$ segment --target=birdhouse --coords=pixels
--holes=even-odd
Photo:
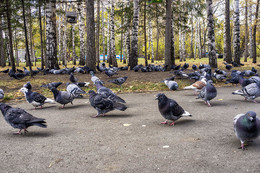
[[[77,13],[75,12],[66,12],[67,22],[70,23],[77,23]]]

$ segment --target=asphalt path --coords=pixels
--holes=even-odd
[[[30,127],[27,135],[14,135],[15,130],[1,118],[0,123],[0,168],[1,172],[84,172],[142,172],[146,173],[155,172],[233,172],[240,173],[251,172],[260,172],[260,138],[251,143],[245,151],[238,149],[240,142],[235,136],[233,128],[233,117],[240,113],[245,113],[250,110],[254,111],[260,116],[260,105],[249,101],[245,101],[243,97],[230,94],[239,87],[217,88],[218,96],[211,103],[213,107],[209,107],[201,100],[197,100],[192,91],[185,90],[173,92],[163,92],[169,97],[177,101],[186,111],[190,112],[194,116],[179,119],[173,126],[159,124],[164,120],[158,110],[158,104],[154,96],[159,92],[122,94],[118,96],[126,100],[128,108],[125,112],[117,111],[109,112],[106,117],[90,118],[97,113],[95,109],[91,107],[87,98],[75,100],[73,105],[67,104],[64,109],[60,109],[58,104],[46,104],[43,109],[32,110],[32,106],[25,102],[11,105],[22,108],[37,117],[46,118],[48,128]],[[260,102],[259,97],[256,101]]]

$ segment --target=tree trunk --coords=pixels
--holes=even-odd
[[[212,6],[212,0],[206,0],[207,8],[207,17],[208,25],[207,23],[208,31],[208,49],[209,61],[209,65],[213,68],[217,68],[217,60],[215,48],[215,42],[214,25],[213,11]]]
[[[104,14],[104,7],[105,9],[103,2],[102,3],[102,41],[103,55],[103,62],[105,62],[105,57],[106,53],[105,46],[105,29]]]
[[[97,0],[97,18],[96,23],[97,21],[96,26],[97,24],[96,36],[95,41],[96,39],[96,61],[97,65],[99,64],[100,60],[100,52],[99,54],[100,48],[99,40],[100,28],[100,0]]]
[[[94,0],[86,0],[86,14],[87,32],[87,36],[86,53],[86,66],[87,66],[95,71],[96,71],[96,61],[95,40],[95,34],[94,17]]]
[[[62,30],[62,25],[61,27],[62,19],[62,15],[59,15],[58,18],[58,57],[59,65],[61,65],[62,55],[62,36],[61,38]],[[63,9],[62,8],[62,6],[60,3],[58,6],[59,10]]]
[[[248,52],[248,12],[247,10],[248,6],[247,8],[248,4],[248,0],[245,0],[245,43],[244,58],[244,62],[247,62]]]
[[[47,0],[46,11],[46,60],[47,58],[46,64],[47,68],[52,69],[56,67],[56,68],[60,68],[59,67],[57,60],[57,48],[56,29],[56,11],[55,7],[56,3],[55,1]]]
[[[46,64],[47,60],[46,55],[46,6],[44,3],[44,8],[43,23],[43,27],[42,31],[43,37],[43,46],[44,44],[43,50],[44,48],[43,52],[43,56],[45,68],[46,68]]]
[[[12,11],[10,8],[9,0],[6,0],[6,9],[7,21],[8,29],[9,41],[9,45],[10,57],[12,69],[14,71],[16,71],[15,62],[13,52],[12,34],[11,21],[11,16],[10,12]]]
[[[75,24],[72,24],[72,47],[73,61],[73,65],[76,65],[76,57],[75,42]]]
[[[202,42],[201,29],[201,24],[199,21],[199,59],[203,58],[202,57]]]
[[[24,25],[25,40],[26,48],[26,53],[28,57],[29,66],[31,78],[33,76],[32,72],[32,68],[30,56],[29,47],[27,36],[27,29],[26,22],[25,13],[24,0],[22,0],[23,15]]]
[[[41,12],[41,0],[39,0],[38,4],[39,18],[40,31],[40,35],[41,47],[41,68],[44,69],[44,58],[43,54],[44,50],[43,45],[43,41],[42,34],[43,36],[42,31],[42,24],[41,17],[42,19]]]
[[[192,58],[196,59],[196,57],[194,56],[194,52],[195,50],[195,54],[196,56],[196,49],[193,51],[193,39],[194,35],[193,37],[194,32],[193,19],[193,15],[191,11],[191,41],[190,45],[191,53],[190,58]],[[196,32],[195,34],[195,39],[196,37]],[[196,42],[196,39],[195,40]]]
[[[183,29],[179,28],[179,54],[180,62],[182,62],[183,58],[183,56],[182,51],[183,53],[182,48],[182,30]]]
[[[108,64],[110,61],[111,49],[110,34],[110,18],[109,11],[107,11],[107,60]]]
[[[111,54],[110,61],[114,67],[117,67],[118,66],[116,57],[115,44],[115,35],[114,26],[115,28],[114,19],[114,0],[112,0],[111,3]]]
[[[63,56],[62,60],[62,64],[65,66],[67,66],[67,22],[65,14],[64,13],[63,18],[62,26],[63,30],[63,45],[62,43],[63,47],[62,46],[63,50],[62,56]],[[67,4],[64,4],[64,10],[66,14],[67,7]]]
[[[14,35],[15,39],[14,37],[15,43],[15,55],[16,63],[16,67],[19,67],[19,63],[18,50],[18,46],[17,35],[17,31],[15,27],[15,34]]]
[[[258,18],[259,4],[259,0],[257,0],[257,3],[255,16],[255,20],[253,24],[253,43],[252,50],[253,48],[252,53],[253,63],[256,63],[256,31]]]
[[[29,19],[29,35],[30,33],[29,37],[30,39],[29,43],[30,41],[30,47],[29,45],[30,49],[31,60],[30,61],[32,62],[32,59],[36,64],[35,60],[34,49],[33,37],[33,33],[32,28],[33,30],[32,21],[33,23],[31,13],[31,7],[29,7],[28,11],[29,9],[29,17],[28,15]],[[32,63],[30,64],[33,65]]]
[[[131,46],[130,45],[130,34],[131,36],[130,31],[130,25],[131,19],[128,15],[126,22],[126,27],[127,29],[125,35],[126,33],[126,58],[125,58],[129,65],[130,50]],[[129,8],[130,5],[130,1],[128,0],[126,6],[126,8]]]
[[[252,26],[252,4],[250,4],[248,9],[249,15],[249,44],[250,42],[249,46],[249,50],[250,58],[254,57],[253,56],[253,52],[252,54],[253,48],[253,41]]]
[[[173,10],[171,13],[171,65],[175,65],[175,57],[174,42],[174,29],[173,25],[174,21],[173,14]],[[171,6],[173,3],[173,1],[171,0]],[[168,67],[170,71],[171,68],[172,67]]]
[[[185,48],[186,35],[185,31],[183,31],[184,33],[182,35],[183,39],[182,37],[182,52],[183,60],[186,61],[186,46]]]
[[[232,59],[231,47],[231,43],[230,28],[230,2],[229,0],[225,0],[225,12],[224,29],[224,59],[227,63],[231,63]]]
[[[240,27],[239,12],[240,14],[239,9],[239,0],[234,0],[234,29],[233,48],[234,46],[234,62],[237,62],[235,63],[240,64]]]
[[[0,15],[0,65],[1,67],[5,67],[6,66],[6,62],[4,52],[4,45],[3,30],[2,28],[3,24],[2,19],[2,15]]]
[[[197,52],[198,38],[198,25],[199,21],[196,21],[195,24],[195,35],[194,48],[194,54],[193,52],[194,60],[195,60],[197,56]]]
[[[159,18],[158,13],[158,6],[156,3],[156,29],[157,27],[156,39],[157,43],[156,48],[156,60],[159,60],[159,34],[160,30],[159,25],[159,21],[158,16]]]
[[[154,57],[153,42],[153,32],[151,31],[153,31],[151,19],[149,16],[148,26],[149,24],[148,28],[149,26],[149,33],[150,37],[149,35],[150,39],[150,46],[149,47],[151,48],[152,58],[151,62],[154,63]]]
[[[146,32],[146,0],[144,0],[144,39],[145,53],[145,58],[144,56],[145,60],[145,66],[148,66],[147,55],[147,47]]]
[[[79,21],[79,26],[80,42],[80,56],[79,65],[85,65],[85,43],[84,39],[85,27],[83,14],[84,10],[82,6],[82,2],[79,1],[78,4]]]
[[[169,65],[168,66],[167,70],[169,70],[171,69],[171,65],[173,64],[171,57],[172,49],[171,42],[172,44],[172,31],[171,33],[172,29],[172,10],[171,3],[172,5],[172,0],[166,0],[166,18],[165,35],[165,65]]]
[[[138,34],[139,18],[139,0],[134,0],[134,5],[133,22],[132,34],[131,47],[131,54],[129,59],[129,63],[130,69],[134,69],[132,68],[135,67],[138,63]]]

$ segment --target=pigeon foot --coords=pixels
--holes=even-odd
[[[163,122],[160,123],[163,124],[168,124],[168,122],[167,121],[169,120],[167,120]]]
[[[259,103],[255,100],[253,100],[254,103]]]
[[[240,144],[242,145],[237,149],[247,150],[244,144]]]
[[[173,120],[173,122],[168,125],[170,126],[174,126],[175,125],[174,122]]]

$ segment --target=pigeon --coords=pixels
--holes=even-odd
[[[70,73],[70,78],[69,78],[72,83],[75,83],[79,80],[72,74],[74,73]]]
[[[105,73],[108,77],[112,77],[113,75],[118,74],[116,72],[110,69],[105,69]]]
[[[184,87],[185,90],[187,90],[191,89],[195,91],[195,92],[199,92],[204,86],[206,86],[207,83],[206,78],[202,78],[200,81],[196,81],[196,82],[189,86]]]
[[[240,67],[240,65],[235,62],[231,61],[231,63],[233,66],[234,67]]]
[[[195,72],[197,70],[197,66],[194,64],[193,63],[192,68]]]
[[[53,87],[57,88],[63,83],[61,82],[51,82],[53,83],[49,83],[45,85],[46,84],[44,84],[40,86],[46,88],[51,89]]]
[[[169,73],[173,73],[176,77],[177,76],[181,78],[186,78],[190,77],[186,74],[184,74],[186,73],[181,70],[176,70],[172,72]]]
[[[252,83],[248,85],[247,85],[240,90],[237,90],[231,93],[235,95],[240,95],[245,97],[246,100],[251,100],[256,103],[258,102],[254,100],[256,99],[256,98],[260,96],[260,82],[256,83]]]
[[[3,89],[0,88],[0,99],[3,99],[4,97],[4,93]]]
[[[30,74],[30,71],[28,70],[24,67],[23,66],[24,70],[24,74],[27,76],[31,75]]]
[[[95,108],[97,111],[97,115],[92,117],[97,117],[102,115],[103,117],[108,112],[116,109],[117,110],[124,111],[128,108],[124,105],[125,104],[119,103],[112,98],[108,96],[101,94],[99,94],[92,90],[91,90],[87,93],[89,93],[89,99],[91,106]]]
[[[19,134],[21,134],[22,130],[24,130],[24,133],[28,133],[27,128],[31,126],[38,126],[44,128],[48,127],[47,126],[44,118],[38,118],[33,116],[24,110],[19,108],[13,108],[10,106],[6,104],[2,103],[0,103],[0,108],[3,115],[7,123],[8,123],[14,128],[16,128],[20,130],[16,133]]]
[[[178,88],[178,84],[175,80],[174,82],[174,77],[172,77],[167,79],[166,79],[163,81],[167,87],[171,90],[177,90]]]
[[[24,71],[17,68],[16,70],[20,73],[23,73]]]
[[[93,71],[90,71],[91,76],[91,80],[95,85],[95,81],[101,81],[97,76],[96,77]],[[103,84],[103,83],[102,82],[102,84]]]
[[[187,116],[191,117],[192,115],[188,112],[184,110],[181,106],[179,106],[177,102],[169,98],[163,93],[158,93],[156,97],[156,100],[158,100],[158,107],[161,114],[166,120],[160,124],[167,124],[169,119],[173,121],[171,124],[170,122],[170,126],[174,126],[174,122],[175,121],[182,117],[186,117]]]
[[[25,77],[26,75],[22,73],[16,73],[11,69],[8,73],[9,76],[15,79],[19,80]]]
[[[65,105],[69,103],[73,104],[72,102],[74,99],[74,97],[70,92],[66,91],[59,91],[57,88],[53,87],[52,86],[51,91],[52,91],[56,102],[60,103],[61,105],[62,103],[62,107],[63,109]]]
[[[122,77],[110,80],[107,82],[110,82],[120,86],[126,81],[128,77],[127,76],[123,76],[125,77]]]
[[[215,72],[213,75],[213,77],[214,77],[219,81],[224,81],[222,80],[226,79],[226,75],[222,74],[219,74]]]
[[[73,83],[72,84],[68,83],[67,82],[67,86],[66,90],[72,94],[74,98],[81,98],[84,97],[80,94],[85,94],[87,93],[83,90],[77,85]]]
[[[1,71],[0,72],[7,73],[9,72],[9,67],[8,69]]]
[[[76,84],[80,87],[88,87],[90,83],[91,82],[79,82]]]
[[[138,72],[139,70],[139,65],[135,65],[137,66],[133,67],[134,72]]]
[[[111,99],[115,100],[117,102],[126,103],[125,100],[124,100],[111,91],[110,89],[104,86],[103,86],[102,82],[97,80],[95,83],[97,91],[98,94],[102,94]]]
[[[184,70],[188,68],[189,66],[189,64],[187,63],[185,63],[182,68]]]
[[[37,92],[33,92],[29,89],[25,87],[22,87],[20,90],[20,92],[24,93],[26,99],[28,103],[32,104],[35,108],[36,110],[36,107],[40,106],[42,109],[42,106],[46,103],[55,104],[55,101],[51,99],[47,98],[41,94]]]
[[[217,91],[215,87],[214,86],[213,84],[212,86],[213,81],[211,80],[207,81],[207,82],[206,86],[203,87],[200,92],[197,99],[201,98],[202,99],[204,100],[206,104],[208,104],[209,107],[211,107],[211,105],[209,101],[213,99],[217,96]]]
[[[234,117],[233,121],[235,134],[240,141],[241,142],[241,146],[240,149],[245,150],[245,143],[251,141],[255,139],[259,136],[260,132],[260,120],[257,116],[255,112],[251,111],[249,111],[245,114],[239,114]]]

